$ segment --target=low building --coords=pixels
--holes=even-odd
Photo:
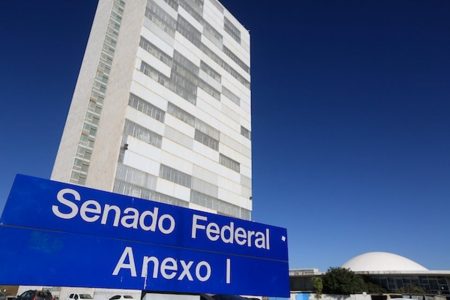
[[[414,295],[441,295],[450,297],[450,270],[430,270],[423,266],[405,257],[391,253],[383,252],[370,252],[354,257],[342,265],[343,268],[347,268],[364,277],[365,280],[373,283],[381,287],[388,293],[393,293]],[[315,269],[299,269],[290,271],[291,290],[296,291],[309,292],[313,291],[312,278],[325,274]]]

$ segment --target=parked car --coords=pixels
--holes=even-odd
[[[92,300],[93,298],[90,294],[82,293],[71,293],[68,298],[68,300]]]
[[[23,292],[21,295],[17,296],[16,300],[55,300],[50,292],[51,291],[46,290],[42,291],[36,290],[30,290]]]
[[[129,295],[115,295],[108,299],[111,300],[136,300],[133,296]]]

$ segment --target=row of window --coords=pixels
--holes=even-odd
[[[241,75],[232,67],[221,58],[204,44],[202,42],[199,47],[199,49],[214,61],[226,71],[230,74],[236,79],[243,85],[249,89],[250,87],[250,82],[247,80]]]
[[[105,38],[103,42],[102,51],[94,80],[87,112],[86,113],[81,136],[79,141],[70,181],[79,184],[85,184],[89,167],[89,163],[94,145],[101,112],[110,72],[116,45],[119,34],[121,20],[125,4],[124,0],[114,0]]]
[[[121,194],[155,201],[168,204],[184,207],[188,207],[188,202],[160,193],[148,188],[142,187],[124,180],[116,178],[113,189],[113,192]],[[214,197],[192,190],[191,189],[190,198],[190,202],[216,211],[220,214],[236,217],[243,219],[250,220],[251,218],[251,212],[248,210],[226,202]],[[124,166],[128,168],[130,167]]]
[[[195,131],[194,139],[216,151],[219,151],[220,132],[218,130],[197,118],[175,105],[169,102],[167,112],[182,121],[194,127]],[[162,142],[162,136],[129,120],[126,120],[124,130],[124,137],[130,135],[156,147],[161,148]],[[164,112],[131,93],[130,98],[130,105],[135,108],[140,108],[143,110],[150,112],[158,112],[157,116],[161,116],[160,120],[163,122],[164,116]],[[240,164],[236,161],[220,153],[220,158],[219,163],[237,172],[240,172]],[[250,139],[250,132],[246,128],[241,126],[241,134]],[[153,108],[156,110],[144,109],[146,107]]]
[[[198,67],[197,67],[189,61],[189,64],[182,64],[189,60],[183,57],[182,62],[177,62],[174,58],[182,56],[182,55],[175,51],[172,70],[170,78],[169,78],[143,61],[139,70],[159,83],[177,94],[181,97],[195,105],[196,103],[197,87],[199,87],[218,100],[220,100],[220,92],[198,77]],[[192,70],[194,68],[197,70]]]
[[[234,61],[244,70],[248,73],[250,73],[250,68],[241,60],[229,49],[223,46],[223,38],[221,34],[212,26],[202,18],[202,10],[203,6],[198,3],[195,3],[191,0],[179,0],[179,4],[200,23],[203,27],[203,34],[220,49],[222,49],[226,55],[230,57]],[[241,34],[240,30],[236,27],[225,17],[224,26],[224,30],[234,39],[239,43],[241,42]],[[200,33],[196,29],[191,26],[191,30],[194,29],[195,37],[187,37],[183,32],[186,28],[179,31],[188,38],[192,43],[198,47],[200,40]]]
[[[250,67],[246,64],[236,55],[229,49],[225,46],[223,46],[223,52],[235,62],[244,70],[248,73],[250,73]]]
[[[201,192],[208,195],[218,197],[218,186],[205,181],[175,169],[161,163],[159,176],[162,178],[175,183]],[[157,177],[126,165],[119,161],[116,173],[116,179],[133,184],[146,189],[152,190],[156,188]]]
[[[216,129],[206,123],[202,121],[175,105],[169,102],[168,107],[168,113],[172,115],[182,121],[192,126],[196,129],[194,138],[197,141],[217,151],[218,151],[220,136],[220,132]]]
[[[153,1],[149,0],[147,3],[145,14],[146,17],[171,36],[174,37],[177,26],[177,21],[170,15],[160,7]]]
[[[245,86],[249,88],[251,83],[247,80],[205,45],[201,41],[201,32],[199,31],[185,19],[179,15],[177,21],[151,0],[149,0],[147,5],[146,14],[147,18],[171,36],[174,37],[175,30],[177,31],[206,54]],[[249,73],[249,67],[239,59],[236,55],[232,53],[230,49],[222,47],[222,36],[198,14],[198,12],[191,7],[196,6],[183,1],[179,0],[179,4],[183,6],[186,10],[204,26],[205,37],[207,37],[221,49],[223,49],[224,53],[232,59],[248,73]],[[229,29],[232,33],[235,28],[240,33],[238,29],[228,21],[231,25],[225,28],[234,28],[233,30]]]
[[[166,76],[151,66],[144,62],[141,63],[140,71],[160,84],[177,94],[181,97],[195,105],[196,103],[196,98],[197,88],[181,76],[173,72],[172,71],[171,78]]]
[[[191,202],[216,210],[220,213],[234,216],[246,219],[250,219],[250,212],[237,206],[225,202],[217,199],[218,193],[218,187],[215,185],[163,164],[160,167],[159,176],[167,180],[191,189]],[[119,161],[116,172],[116,179],[114,187],[114,192],[157,201],[178,205],[187,203],[180,203],[178,199],[162,194],[155,192],[157,177],[152,175],[125,165]],[[126,127],[124,131],[124,137],[130,132],[130,128],[134,128],[133,123],[127,120]],[[236,163],[236,162],[230,159],[225,156],[221,155],[221,158]]]
[[[155,191],[157,177],[128,166],[119,163],[116,172],[116,178],[113,190],[114,192],[127,195],[180,206],[187,206],[187,202]],[[160,177],[177,183],[186,180],[192,181],[192,187],[190,197],[191,202],[204,207],[215,210],[219,213],[246,219],[250,219],[250,211],[221,200],[210,195],[217,195],[217,187],[179,171],[161,164]],[[202,192],[197,191],[202,190]]]

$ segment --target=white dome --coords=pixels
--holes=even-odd
[[[348,268],[356,272],[360,271],[364,272],[365,271],[371,272],[390,271],[402,272],[411,271],[428,271],[425,267],[409,259],[395,254],[384,252],[370,252],[354,257],[341,266],[344,268]]]

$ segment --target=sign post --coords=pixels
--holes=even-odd
[[[7,284],[70,286],[106,288],[137,289],[150,291],[194,293],[243,294],[289,297],[287,234],[286,229],[165,204],[33,177],[18,175],[15,180],[11,192],[0,220],[0,240],[8,240],[8,247],[0,247],[0,256],[4,262],[0,272],[0,282]]]

